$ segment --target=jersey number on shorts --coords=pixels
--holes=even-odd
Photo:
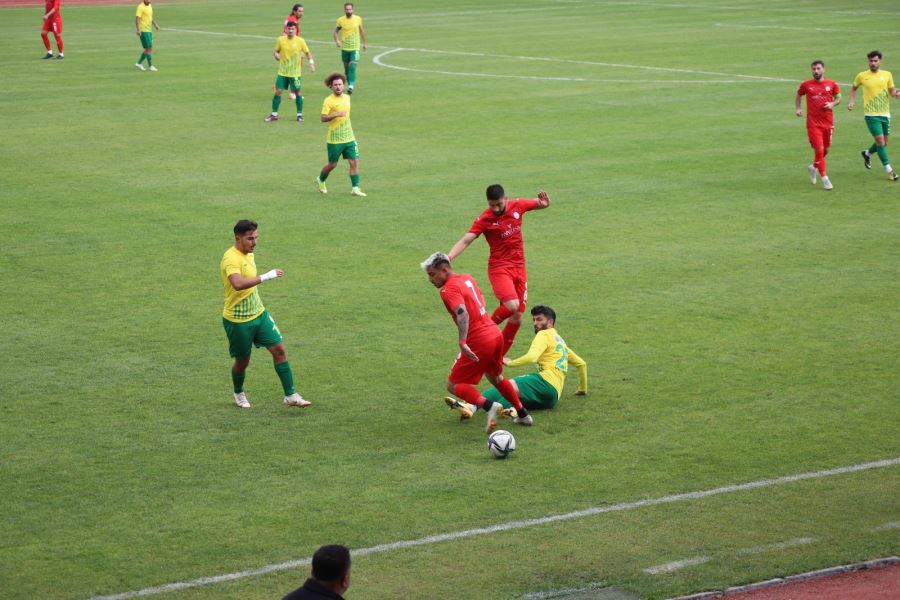
[[[484,315],[486,312],[486,310],[478,296],[478,295],[471,281],[466,280],[465,284],[471,291],[476,303],[479,307],[479,315]]]

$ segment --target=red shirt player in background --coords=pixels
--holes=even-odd
[[[296,35],[300,37],[300,29],[299,22],[302,18],[304,13],[304,9],[303,5],[298,3],[293,5],[291,12],[286,18],[283,27],[283,34],[287,34],[287,24],[293,22],[297,28]]]
[[[509,350],[521,325],[527,299],[527,277],[521,229],[524,213],[532,210],[548,208],[551,200],[546,192],[540,191],[537,199],[508,199],[502,186],[495,183],[486,189],[488,208],[476,218],[469,230],[453,247],[448,255],[451,262],[460,255],[480,234],[484,234],[490,248],[488,264],[488,275],[495,295],[501,304],[492,314],[491,318],[494,323],[498,324],[510,318],[503,330],[504,354]]]
[[[796,100],[796,116],[802,116],[801,103],[801,97],[805,95],[807,99],[807,118],[806,123],[809,140],[815,155],[813,163],[808,166],[810,182],[816,184],[817,174],[821,175],[824,190],[832,190],[833,186],[827,174],[825,158],[830,147],[834,125],[832,108],[841,102],[840,90],[837,83],[829,79],[824,78],[825,68],[824,61],[816,60],[811,63],[813,79],[803,81],[797,91]]]
[[[58,50],[57,59],[64,59],[63,39],[62,38],[63,25],[60,10],[60,4],[61,0],[45,0],[45,11],[41,33],[41,37],[47,52],[43,59],[52,59],[54,56],[51,48],[51,44],[47,33],[53,31]]]
[[[485,376],[517,411],[515,422],[524,425],[533,425],[533,420],[520,401],[516,388],[502,376],[504,339],[499,330],[487,314],[482,294],[475,280],[467,274],[453,273],[448,255],[438,252],[427,258],[421,265],[433,285],[440,289],[441,299],[457,326],[460,352],[455,361],[448,376],[447,389],[460,398],[485,410],[487,418],[486,431],[490,433],[497,427],[496,418],[503,405],[486,399],[474,386]]]

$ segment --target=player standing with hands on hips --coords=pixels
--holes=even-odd
[[[224,291],[223,325],[229,342],[229,351],[234,360],[231,372],[234,389],[234,404],[240,408],[251,408],[243,388],[246,369],[249,364],[252,346],[264,347],[272,354],[274,367],[283,387],[284,395],[283,403],[287,406],[304,408],[311,405],[296,391],[290,365],[287,359],[283,338],[275,322],[262,304],[257,287],[267,281],[282,277],[285,273],[280,269],[273,269],[261,275],[257,275],[254,252],[258,239],[257,223],[250,220],[241,220],[233,227],[235,244],[225,252],[220,264],[220,270]]]
[[[840,89],[837,83],[824,77],[825,68],[824,61],[816,60],[811,63],[813,79],[803,81],[797,91],[795,101],[796,117],[802,117],[801,98],[805,95],[807,99],[807,115],[806,124],[809,142],[814,151],[814,162],[808,166],[810,181],[815,186],[817,179],[817,175],[821,175],[824,190],[832,190],[833,186],[827,174],[825,159],[830,147],[834,128],[833,107],[841,103]]]

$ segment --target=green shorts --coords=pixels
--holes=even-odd
[[[300,91],[301,87],[301,77],[292,77],[280,75],[276,75],[275,88],[282,90],[287,90],[289,89],[294,92]]]
[[[359,154],[356,141],[351,141],[351,142],[336,144],[327,143],[328,163],[336,163],[342,157],[346,159],[359,159]]]
[[[223,324],[229,343],[230,356],[234,358],[241,358],[250,357],[252,346],[269,348],[283,342],[283,338],[276,324],[266,309],[259,316],[247,322],[237,323],[223,318]]]
[[[873,137],[882,136],[889,136],[890,132],[890,117],[884,116],[865,116],[865,122],[870,133]]]
[[[514,380],[518,388],[520,400],[527,409],[549,409],[554,408],[558,401],[556,389],[537,373],[533,373],[515,377]],[[492,387],[482,393],[486,399],[501,403],[504,408],[511,408],[511,404],[504,398],[496,388]]]
[[[140,36],[141,44],[144,49],[149,49],[153,47],[153,36],[152,32],[141,32]]]
[[[345,50],[341,50],[342,63],[359,62],[359,50],[351,50],[349,51]]]

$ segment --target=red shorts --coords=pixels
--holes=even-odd
[[[485,337],[468,339],[467,343],[472,351],[476,354],[479,360],[476,362],[461,353],[458,356],[451,369],[448,380],[453,383],[465,383],[474,385],[479,383],[484,375],[498,375],[502,373],[503,367],[502,361],[504,344],[502,335],[498,327]]]
[[[833,131],[833,127],[808,127],[807,129],[810,145],[814,148],[830,148]]]
[[[48,32],[53,31],[54,33],[61,34],[63,30],[63,24],[61,18],[50,18],[50,19],[43,21],[42,29],[41,33],[44,34]]]
[[[496,298],[502,303],[511,300],[519,300],[518,312],[524,312],[527,299],[527,274],[525,268],[501,267],[502,268],[489,269],[488,274],[491,285]]]

